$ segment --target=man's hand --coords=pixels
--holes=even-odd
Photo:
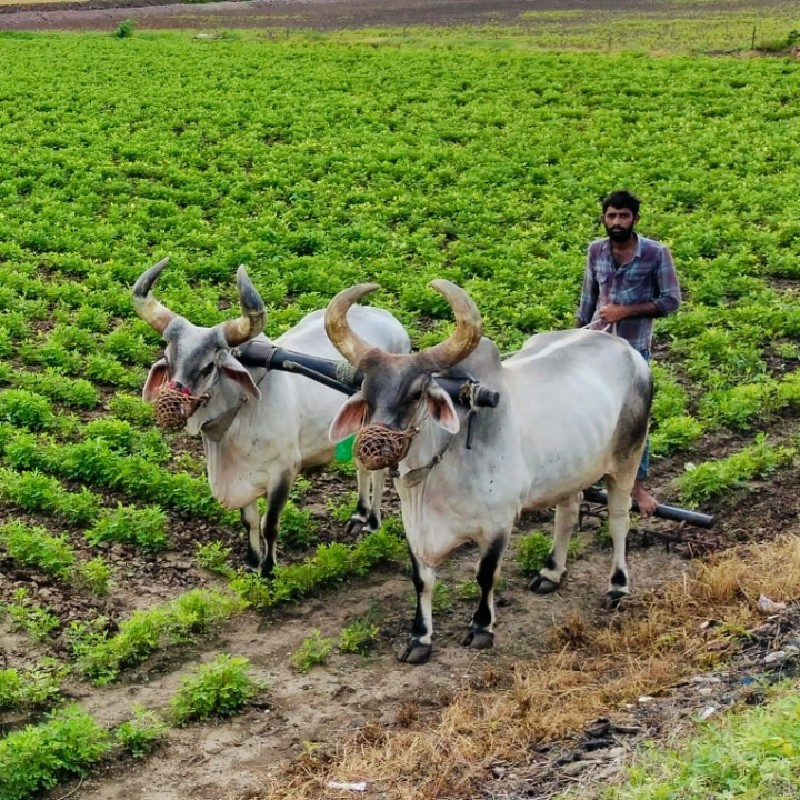
[[[609,324],[612,324],[621,320],[629,316],[629,307],[618,304],[610,304],[600,308],[598,313],[601,320]]]

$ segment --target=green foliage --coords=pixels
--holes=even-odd
[[[379,626],[368,620],[356,620],[340,631],[338,649],[346,653],[359,653],[363,654],[376,645],[379,632]]]
[[[135,21],[131,19],[125,19],[119,23],[111,35],[116,38],[129,38],[133,35],[135,27]]]
[[[763,434],[757,437],[755,444],[744,448],[723,459],[710,460],[691,469],[676,480],[682,501],[695,505],[706,501],[724,492],[743,487],[750,479],[767,476],[780,466],[791,462],[796,454],[796,449],[789,447],[771,446]]]
[[[103,631],[96,631],[86,627],[73,625],[70,631],[71,649],[78,662],[78,669],[98,685],[106,684],[116,679],[122,669],[139,664],[161,646],[173,646],[186,642],[243,609],[241,599],[217,591],[194,589],[172,601],[146,610],[137,611],[120,623],[118,632],[112,636]]]
[[[683,414],[687,403],[687,393],[664,366],[656,364],[651,365],[654,381],[654,393],[651,411],[651,417],[654,422],[661,423],[668,418]]]
[[[106,541],[134,543],[146,551],[156,552],[164,549],[168,545],[167,524],[167,516],[160,508],[153,506],[138,508],[119,504],[116,509],[104,511],[98,521],[85,534],[88,542],[93,545]]]
[[[475,580],[465,580],[457,584],[456,591],[456,597],[462,601],[475,601],[479,599],[481,595],[481,591],[480,587]]]
[[[182,725],[192,720],[207,720],[213,717],[229,717],[252,701],[257,694],[265,687],[250,676],[251,667],[247,658],[237,657],[222,653],[218,655],[213,662],[200,665],[194,674],[183,679],[181,687],[170,703],[171,714],[176,724]]]
[[[11,619],[14,628],[28,633],[32,638],[42,641],[47,640],[60,625],[60,619],[46,607],[31,600],[23,587],[14,591],[13,602],[0,604],[0,614],[7,613]]]
[[[151,426],[154,422],[154,413],[153,406],[137,397],[118,392],[114,396],[109,402],[109,409],[117,418],[125,420],[138,427]]]
[[[404,558],[406,551],[405,544],[384,528],[369,534],[351,547],[337,542],[319,546],[314,556],[303,563],[276,567],[273,579],[268,584],[251,573],[240,572],[230,581],[230,588],[254,609],[263,609],[300,599],[322,588],[336,585],[350,578],[364,575],[380,562]]]
[[[39,527],[31,527],[20,522],[14,521],[0,526],[0,545],[12,559],[22,565],[32,567],[62,579],[67,579],[75,562],[75,556],[65,535],[51,535],[46,529]]]
[[[358,493],[354,491],[349,493],[345,501],[337,503],[333,499],[329,498],[326,503],[328,515],[340,523],[347,523],[355,512],[357,505]]]
[[[69,671],[67,667],[53,659],[45,659],[34,667],[22,670],[12,669],[0,669],[0,711],[21,708],[50,708],[61,700],[60,682],[66,677]]]
[[[142,758],[148,755],[166,736],[167,727],[155,711],[147,709],[139,705],[132,706],[133,718],[119,725],[114,732],[115,741],[127,752],[135,758]]]
[[[64,490],[57,479],[46,475],[35,469],[29,472],[0,469],[0,497],[8,502],[13,503],[26,511],[36,512],[55,517],[69,523],[81,524],[96,518],[99,511],[100,498],[83,487],[79,492],[71,492]],[[22,436],[8,447],[7,455],[12,463],[37,463],[37,454],[35,449],[31,450]]]
[[[314,629],[311,635],[304,640],[301,645],[292,655],[291,660],[294,667],[302,673],[307,673],[315,666],[326,663],[332,648],[333,643],[331,639],[322,636],[320,630]]]
[[[75,705],[54,713],[41,725],[29,725],[0,739],[0,797],[4,800],[26,800],[35,792],[52,788],[62,779],[76,775],[84,775],[89,768],[103,757],[110,749],[109,734],[90,717]]]
[[[312,544],[316,528],[311,519],[310,511],[298,508],[292,501],[287,501],[281,516],[278,541],[288,547],[298,549],[306,549]]]
[[[605,791],[602,796],[608,800],[705,800],[709,798],[735,798],[739,800],[793,800],[797,795],[797,775],[800,770],[800,697],[792,688],[783,696],[773,700],[763,707],[751,708],[739,713],[730,712],[715,722],[704,727],[680,749],[664,751],[653,749],[646,753],[631,770],[622,787]]]
[[[702,435],[703,429],[701,423],[692,417],[680,415],[663,419],[656,430],[650,436],[651,453],[655,457],[661,457],[688,447]]]
[[[438,580],[435,585],[432,600],[432,607],[433,613],[437,615],[452,611],[453,607],[452,594],[448,585]]]
[[[195,560],[199,566],[229,578],[235,576],[235,571],[230,565],[229,561],[233,548],[224,546],[223,542],[218,540],[205,544],[196,542],[196,549]]]
[[[110,581],[113,574],[113,569],[102,557],[98,556],[83,563],[78,567],[76,581],[79,585],[84,587],[98,596],[105,596],[108,594]]]
[[[8,389],[0,393],[0,422],[8,422],[17,427],[32,430],[40,430],[50,427],[55,420],[50,401],[46,398],[34,392],[23,389]]]
[[[541,531],[533,531],[519,538],[517,549],[517,561],[523,573],[532,575],[543,567],[547,556],[552,548],[552,538],[548,535]],[[569,557],[577,556],[582,547],[582,540],[573,537],[568,544],[567,551]]]

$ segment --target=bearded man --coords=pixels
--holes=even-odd
[[[625,339],[650,363],[653,319],[673,313],[679,308],[681,300],[678,278],[670,251],[664,244],[637,234],[634,229],[639,219],[640,200],[625,189],[613,192],[603,199],[601,220],[608,237],[593,241],[589,247],[579,306],[576,315],[578,327],[606,328],[613,334]],[[659,503],[649,492],[646,485],[649,467],[650,444],[648,439],[632,494],[642,516],[652,516]]]

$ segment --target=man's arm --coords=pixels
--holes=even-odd
[[[677,273],[675,268],[670,250],[665,245],[662,249],[660,262],[656,272],[656,283],[658,290],[658,295],[653,302],[658,310],[658,316],[665,316],[677,311],[681,303],[681,296]]]
[[[576,319],[575,328],[587,326],[594,316],[599,295],[599,286],[595,275],[591,245],[588,251],[579,304],[576,314]]]

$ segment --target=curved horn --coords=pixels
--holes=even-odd
[[[163,259],[143,273],[135,283],[132,291],[134,308],[139,317],[150,324],[157,332],[162,333],[167,326],[177,315],[159,302],[156,298],[151,295],[151,289],[162,271],[169,262],[169,257]]]
[[[451,306],[455,315],[457,325],[456,329],[447,340],[420,352],[415,357],[431,371],[441,371],[451,367],[468,356],[478,345],[482,336],[483,328],[481,315],[472,298],[461,288],[449,281],[442,279],[434,279],[428,285],[445,297]]]
[[[229,346],[234,347],[254,337],[262,331],[266,321],[266,313],[263,301],[247,275],[244,265],[240,265],[237,271],[237,283],[242,314],[239,318],[223,323],[222,330]]]
[[[368,351],[375,349],[351,329],[347,321],[347,313],[350,307],[364,297],[380,288],[378,284],[372,283],[363,283],[351,287],[340,292],[329,302],[325,314],[325,327],[329,338],[345,359],[358,369],[361,361]]]

